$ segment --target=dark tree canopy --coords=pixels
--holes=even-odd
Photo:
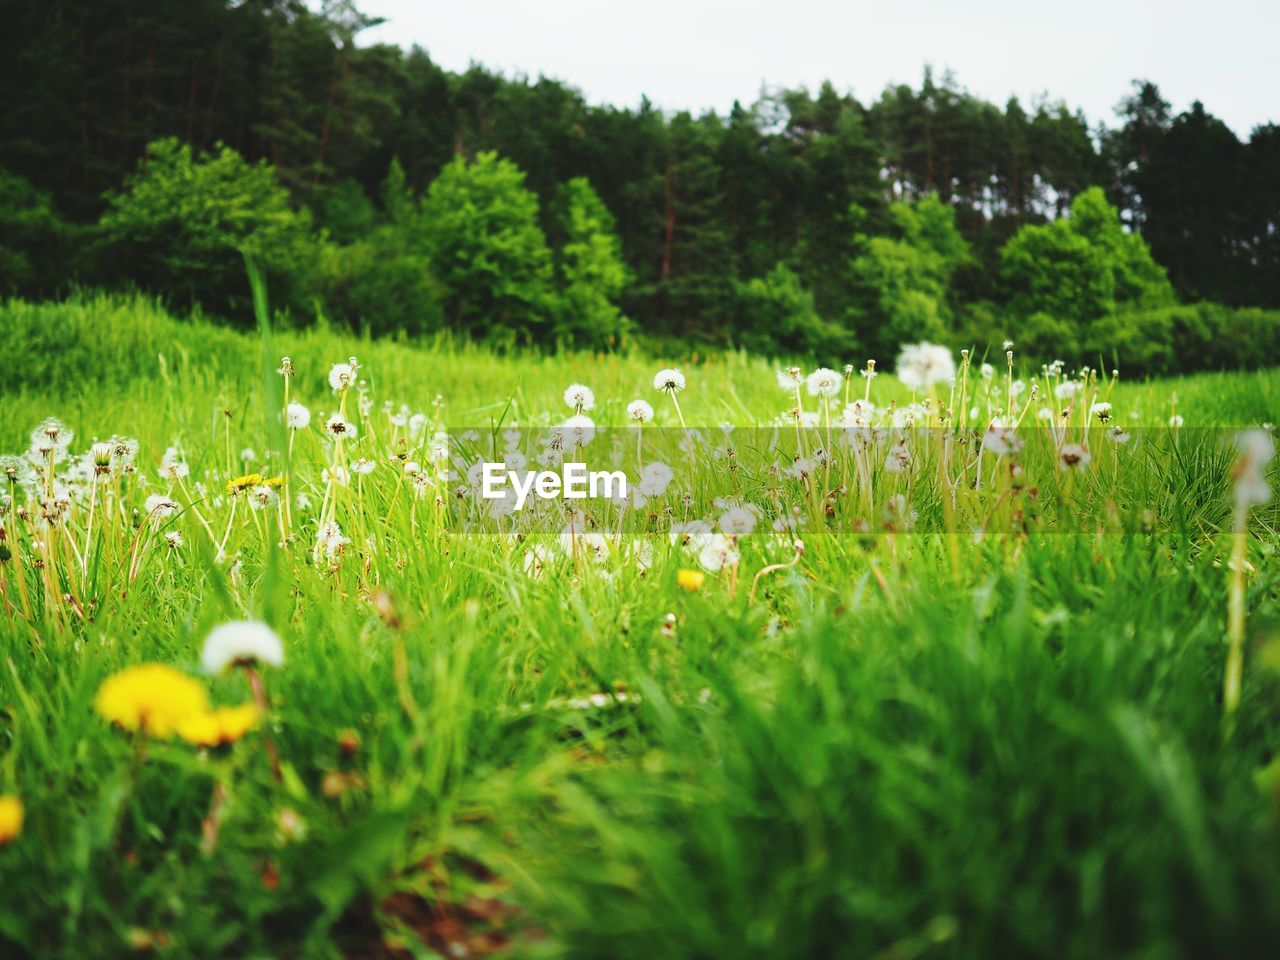
[[[1040,263],[1010,264],[1055,253],[1099,303],[1140,304],[1101,288],[1135,281],[1123,272],[1094,276],[1099,247],[1072,233],[1031,233],[1003,256],[1004,245],[1022,230],[1062,220],[1090,186],[1102,186],[1120,218],[1105,228],[1113,260],[1135,230],[1181,300],[1280,307],[1280,128],[1262,125],[1244,141],[1198,103],[1176,115],[1152,82],[1135,82],[1112,129],[1091,128],[1080,113],[1056,101],[991,103],[969,94],[952,75],[925,70],[919,86],[897,85],[864,102],[826,82],[817,90],[768,90],[722,115],[660,112],[646,101],[632,108],[588,104],[577,90],[557,80],[503,77],[476,65],[460,75],[441,69],[422,49],[356,45],[358,34],[373,22],[347,0],[329,0],[317,11],[298,0],[97,0],[2,1],[6,28],[0,35],[0,221],[14,225],[0,258],[4,289],[45,296],[61,284],[133,282],[168,297],[194,294],[214,313],[244,297],[225,267],[234,257],[199,262],[196,276],[176,281],[174,257],[136,261],[120,247],[122,190],[153,143],[170,139],[191,149],[190,158],[220,157],[231,174],[266,161],[293,208],[311,219],[323,255],[309,256],[317,275],[289,277],[287,306],[301,314],[316,309],[379,329],[451,326],[481,335],[500,325],[522,336],[602,341],[628,327],[646,335],[789,349],[819,343],[876,345],[891,331],[982,332],[990,317],[1037,318],[1046,330],[1074,320],[1025,305]],[[466,270],[421,217],[420,206],[444,170],[467,190],[482,184],[459,167],[491,152],[521,174],[520,236],[537,261],[518,295],[490,299],[455,289]],[[931,204],[942,204],[965,255],[939,274],[938,253],[905,228],[911,219],[941,223]],[[752,326],[751,316],[794,332],[771,337]],[[797,317],[813,317],[813,336],[796,333]],[[130,243],[157,225],[134,221]],[[220,181],[229,193],[266,188]],[[377,316],[399,303],[407,320]],[[576,219],[566,212],[566,189],[573,189]]]

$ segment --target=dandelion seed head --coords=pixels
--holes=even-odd
[[[204,642],[201,655],[201,664],[205,673],[211,675],[220,674],[232,666],[244,664],[263,664],[276,667],[282,666],[284,661],[283,644],[278,634],[267,624],[256,620],[237,620],[220,624],[211,630]]]
[[[564,392],[564,402],[578,413],[584,413],[596,408],[594,392],[588,387],[579,383],[573,383]]]
[[[325,432],[336,439],[356,439],[357,431],[355,425],[346,420],[340,413],[335,413],[328,418],[325,424]]]
[[[640,493],[649,498],[656,498],[663,495],[674,477],[674,472],[670,466],[661,462],[652,462],[642,467],[636,488]]]
[[[307,429],[311,421],[311,411],[301,403],[294,401],[289,403],[286,409],[286,423],[289,428],[295,430]]]
[[[914,390],[926,390],[937,384],[952,380],[955,375],[955,365],[951,352],[947,347],[926,342],[904,346],[897,359],[896,373],[901,383]]]
[[[629,418],[637,423],[646,423],[651,421],[654,416],[654,409],[650,404],[643,400],[637,399],[628,404],[626,411]]]
[[[828,368],[818,368],[809,375],[806,380],[807,392],[812,396],[830,397],[838,394],[842,385],[842,377],[835,371]]]
[[[1082,471],[1087,467],[1091,459],[1091,455],[1087,447],[1081,444],[1064,444],[1059,451],[1058,461],[1060,469]]]
[[[684,376],[679,370],[667,368],[660,371],[655,375],[653,382],[654,389],[664,392],[673,393],[683,391],[686,386],[686,381]]]
[[[355,357],[346,363],[337,363],[332,366],[328,376],[329,385],[336,394],[348,389],[356,383],[358,364],[354,363]]]

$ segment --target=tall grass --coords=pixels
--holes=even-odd
[[[1205,427],[1274,420],[1280,381],[1274,371],[1116,385],[1112,401],[1125,422],[1164,425],[1176,409],[1187,430],[1169,458],[1110,460],[1090,524],[1056,535],[806,531],[799,561],[769,536],[741,541],[741,573],[710,572],[700,590],[677,585],[691,554],[663,534],[643,571],[619,551],[600,567],[567,553],[530,576],[525,541],[432,528],[432,498],[412,502],[386,471],[336,492],[321,477],[342,455],[313,428],[292,443],[279,432],[280,381],[264,379],[264,339],[171,319],[146,302],[87,298],[60,305],[5,304],[0,333],[15,374],[4,390],[0,451],[18,450],[44,416],[61,415],[82,439],[122,432],[140,439],[137,474],[101,490],[93,528],[76,512],[61,533],[10,518],[0,568],[0,792],[21,795],[28,816],[21,835],[0,848],[0,949],[13,957],[278,956],[770,957],[1266,957],[1280,936],[1280,544],[1274,506],[1257,511],[1247,530],[1245,686],[1229,736],[1223,722],[1232,455]],[[624,426],[626,402],[652,392],[656,359],[629,355],[498,356],[463,344],[365,342],[331,330],[273,331],[266,360],[293,357],[292,393],[321,417],[341,404],[324,381],[330,364],[357,354],[376,397],[430,411],[438,393],[449,425],[542,424],[567,412],[560,394],[574,380],[595,388],[601,426]],[[262,728],[228,749],[205,751],[113,730],[92,707],[102,681],[125,666],[156,660],[196,674],[203,638],[216,623],[262,617],[285,638],[286,663],[263,678],[271,706]],[[696,425],[767,423],[788,403],[767,362],[735,354],[684,359],[683,413]],[[239,472],[269,462],[290,494],[311,493],[311,513],[235,512],[225,484]],[[341,498],[343,529],[356,540],[335,559],[312,547],[325,491]],[[156,471],[161,452],[176,439],[205,490],[188,498]],[[395,448],[376,404],[349,456]],[[183,511],[154,529],[140,507],[152,492],[180,497]],[[204,680],[218,704],[246,699],[242,676]],[[213,784],[227,788],[215,844],[205,834]],[[1028,459],[1027,472],[1048,490],[1061,481],[1053,464]],[[873,386],[886,403],[911,398],[886,375]],[[1111,509],[1130,517],[1152,509],[1148,525],[1108,526]]]

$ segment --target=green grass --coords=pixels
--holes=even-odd
[[[670,428],[676,413],[650,380],[669,361],[689,377],[679,402],[691,425],[763,425],[788,408],[769,364],[737,354],[667,359],[622,355],[496,356],[466,345],[356,341],[335,331],[275,331],[270,342],[171,319],[149,303],[87,297],[69,304],[0,307],[0,340],[11,372],[1,399],[0,452],[20,452],[37,422],[56,414],[78,433],[73,452],[117,432],[140,440],[139,471],[103,500],[91,531],[81,503],[56,534],[8,514],[0,635],[0,792],[21,795],[28,816],[22,834],[0,849],[0,943],[7,957],[117,957],[144,945],[163,957],[478,956],[495,947],[520,957],[1180,957],[1268,955],[1280,935],[1280,593],[1275,503],[1254,511],[1247,542],[1244,699],[1232,722],[1224,721],[1232,432],[1277,417],[1280,373],[1220,374],[1110,388],[1118,419],[1152,427],[1121,455],[1096,445],[1093,469],[1072,481],[1029,439],[1024,470],[1041,491],[1046,527],[974,537],[973,524],[1008,522],[1008,485],[964,494],[949,527],[927,457],[911,485],[877,472],[877,499],[900,489],[940,533],[851,533],[855,510],[788,488],[808,514],[800,563],[755,576],[792,556],[786,537],[745,536],[737,570],[712,571],[695,593],[677,588],[675,574],[698,560],[662,534],[647,572],[618,550],[602,565],[557,553],[538,577],[525,573],[526,542],[433,526],[431,496],[413,506],[386,467],[336,494],[337,517],[356,542],[332,565],[312,549],[331,447],[319,442],[317,424],[337,403],[324,380],[331,363],[358,355],[377,403],[349,457],[394,449],[377,410],[385,398],[440,417],[452,431],[499,422],[534,428],[564,417],[563,388],[577,380],[595,388],[601,426],[624,428],[626,402],[645,396]],[[100,683],[122,667],[157,660],[195,674],[209,628],[245,615],[267,619],[285,639],[286,664],[263,672],[272,711],[264,728],[209,756],[178,740],[145,742],[109,726],[92,707]],[[264,513],[228,512],[226,448],[280,449],[278,357],[295,361],[293,391],[316,415],[291,456],[270,459],[314,505],[294,516],[284,545]],[[171,486],[155,468],[175,440],[209,493],[169,522],[186,543],[172,551],[133,509]],[[202,851],[202,827],[216,781],[228,790],[215,848]],[[243,677],[207,681],[218,704],[249,699]],[[877,402],[910,400],[888,373],[872,385]],[[1046,505],[1071,494],[1081,507],[1074,526]],[[699,485],[718,490],[723,472],[709,461],[694,469]],[[278,748],[282,774],[274,777],[265,738]],[[1183,432],[1166,428],[1174,393]],[[604,707],[573,703],[607,691]]]

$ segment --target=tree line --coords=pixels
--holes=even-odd
[[[1188,345],[1225,336],[1263,343],[1276,338],[1270,308],[1280,307],[1280,128],[1260,125],[1245,142],[1198,103],[1176,116],[1153,83],[1135,82],[1112,127],[1095,127],[1059,101],[990,103],[926,69],[919,86],[895,85],[866,103],[825,83],[819,90],[771,90],[720,115],[590,105],[574,88],[556,80],[503,77],[476,65],[460,75],[441,69],[423,50],[355,43],[372,21],[349,0],[331,0],[314,12],[297,0],[196,0],[176,6],[152,0],[47,0],[39,5],[6,0],[0,50],[0,283],[10,294],[54,295],[73,284],[134,284],[234,321],[245,313],[239,250],[254,251],[269,267],[274,298],[300,319],[318,313],[375,331],[451,329],[488,339],[597,345],[630,333],[783,353],[886,352],[903,339],[1018,340],[1048,354],[1099,354],[1128,337],[1152,370],[1209,362]]]

